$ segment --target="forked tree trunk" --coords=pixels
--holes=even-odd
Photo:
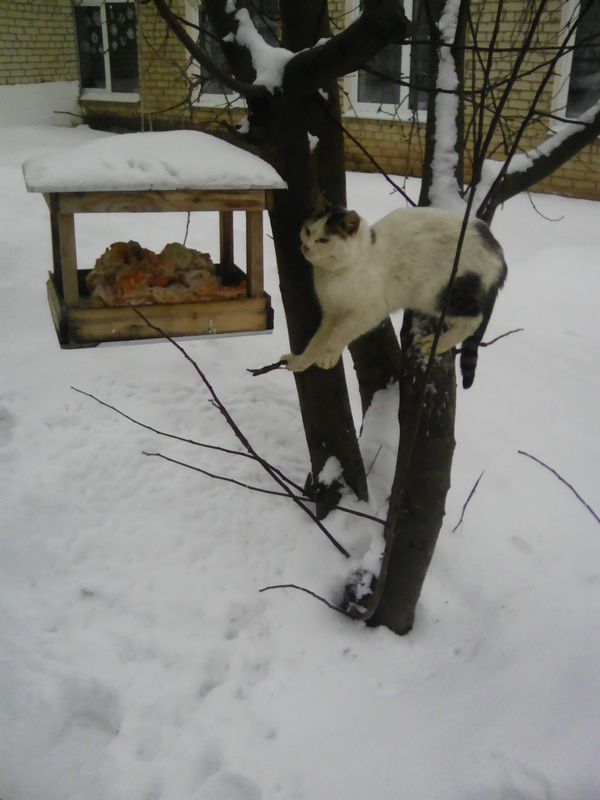
[[[456,382],[453,350],[434,360],[422,406],[422,390],[425,377],[425,360],[411,353],[410,315],[407,315],[402,334],[403,348],[406,354],[400,381],[400,442],[395,476],[386,525],[387,534],[392,543],[386,555],[385,571],[375,611],[368,624],[384,625],[400,635],[408,633],[413,627],[415,611],[443,521],[455,444],[454,433],[456,398]]]
[[[396,469],[386,524],[386,544],[381,575],[376,583],[369,611],[369,625],[384,625],[400,635],[408,633],[413,627],[416,608],[442,524],[450,481],[452,461],[455,443],[454,435],[456,400],[455,350],[434,359],[430,373],[426,376],[426,360],[412,348],[412,314],[406,313],[401,337],[403,354],[400,378],[400,438]],[[431,22],[430,79],[423,175],[419,206],[430,206],[438,131],[443,122],[438,116],[436,84],[440,68],[439,47],[441,37],[437,27],[447,0],[431,0],[429,9]],[[456,125],[456,161],[453,177],[457,188],[462,185],[462,126],[463,105],[459,102],[456,117],[452,122]],[[458,26],[459,34],[455,43],[463,42],[466,4],[462,2]],[[462,71],[462,52],[453,52],[457,73]]]

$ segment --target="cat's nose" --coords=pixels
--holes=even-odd
[[[309,252],[309,248],[306,244],[302,244],[301,249],[301,250],[303,254],[307,254]]]

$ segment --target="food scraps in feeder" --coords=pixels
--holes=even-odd
[[[234,286],[224,286],[217,275],[215,267],[209,255],[177,243],[167,244],[159,254],[140,246],[137,241],[112,243],[96,262],[95,266],[87,275],[86,282],[90,295],[87,304],[92,307],[178,303],[236,299],[246,297],[246,281]]]

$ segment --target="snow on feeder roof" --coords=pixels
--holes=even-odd
[[[286,189],[286,184],[272,166],[256,156],[213,136],[198,131],[179,130],[163,132],[152,132],[109,135],[89,141],[63,152],[52,151],[31,157],[23,163],[23,172],[28,191],[48,193],[108,191],[165,191],[183,189],[199,190],[230,189]]]
[[[82,347],[110,341],[125,341],[162,336],[189,336],[270,331],[274,325],[270,297],[263,289],[263,211],[271,207],[274,190],[285,189],[286,184],[271,166],[256,156],[212,136],[196,131],[181,130],[168,132],[101,135],[67,151],[53,151],[29,158],[22,167],[28,191],[44,193],[50,212],[53,269],[46,284],[50,308],[61,347]],[[177,251],[186,264],[201,256],[204,269],[188,281],[172,264],[174,243],[157,257],[135,242],[115,242],[92,269],[78,269],[76,248],[75,216],[82,213],[174,212],[219,212],[219,263],[213,262],[209,254]],[[244,212],[246,220],[245,272],[234,261],[233,212]],[[148,326],[130,307],[141,303]],[[154,290],[147,295],[136,290],[146,285]],[[102,292],[95,292],[100,281]],[[157,294],[156,286],[166,290]]]

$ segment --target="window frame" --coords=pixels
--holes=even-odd
[[[106,8],[107,1],[113,4],[129,4],[135,8],[135,0],[73,0],[72,4],[73,12],[73,19],[78,65],[80,88],[80,99],[86,101],[95,101],[136,103],[140,101],[139,78],[139,54],[138,58],[138,90],[133,92],[120,92],[112,90],[112,78],[110,62],[110,52],[107,46],[103,54],[104,66],[107,88],[87,88],[82,85],[82,78],[79,51],[80,47],[75,16],[75,9],[79,7],[98,8],[100,12],[103,43],[109,43],[109,35]]]
[[[199,92],[196,97],[192,97],[192,107],[205,108],[222,109],[232,107],[237,107],[241,108],[245,107],[245,101],[238,93],[231,91],[231,97],[224,92]],[[186,20],[193,25],[198,26],[200,21],[199,0],[185,0],[185,6],[184,15]],[[187,69],[188,77],[193,78],[202,73],[202,68],[196,60],[192,60]]]
[[[192,106],[199,108],[223,109],[228,108],[247,108],[245,98],[235,91],[231,91],[230,94],[223,92],[202,92],[192,99]],[[200,14],[199,10],[200,0],[185,0],[185,19],[193,25],[199,26]],[[192,60],[186,72],[190,78],[203,71],[197,60]]]
[[[576,120],[578,116],[569,116],[567,112],[573,64],[573,50],[569,49],[558,61],[554,81],[554,87],[552,107],[553,114],[561,117],[566,121]],[[577,32],[577,25],[567,37],[567,31],[570,21],[578,17],[581,6],[581,0],[568,0],[563,4],[560,22],[559,45],[574,45]]]
[[[411,90],[409,86],[399,85],[399,103],[383,103],[359,101],[359,69],[345,77],[344,84],[349,104],[344,113],[346,117],[392,121],[424,121],[428,115],[426,109],[418,109],[412,110],[409,105]],[[408,72],[401,72],[401,78],[405,78],[410,82],[413,61],[411,44],[402,45],[402,64],[408,63]],[[361,13],[359,0],[347,0],[348,25],[354,22]],[[412,18],[413,12],[413,0],[404,0],[405,12],[408,18]]]

